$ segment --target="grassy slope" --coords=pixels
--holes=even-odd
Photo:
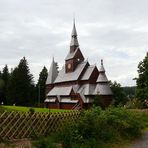
[[[31,108],[33,107],[29,107],[15,106],[1,106],[0,109],[8,111],[15,111],[24,112],[28,112],[30,108]],[[62,112],[67,111],[69,110],[58,109],[54,109],[40,108],[32,108],[35,109],[35,112]]]

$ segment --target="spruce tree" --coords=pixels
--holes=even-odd
[[[5,67],[4,67],[2,72],[1,77],[4,82],[3,93],[3,101],[6,105],[8,101],[7,102],[6,96],[8,91],[7,87],[8,89],[8,83],[10,76],[9,72],[8,67],[6,64]]]
[[[33,80],[33,76],[30,72],[30,70],[28,66],[28,63],[25,57],[24,58],[20,60],[19,64],[13,71],[11,75],[11,79],[10,79],[8,88],[9,90],[8,97],[11,103],[18,105],[26,106],[31,105],[32,100],[31,100],[33,96],[32,95],[33,90],[34,86]]]
[[[142,101],[148,101],[148,51],[145,57],[138,65],[138,78],[136,80],[137,86],[136,90],[136,94],[137,98],[138,98]]]
[[[46,84],[46,80],[48,75],[47,68],[44,66],[41,72],[40,72],[38,81],[37,85],[38,95],[41,95],[39,96],[38,97],[39,100],[37,100],[41,103],[43,103],[45,99],[45,94]]]

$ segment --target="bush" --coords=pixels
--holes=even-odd
[[[132,99],[130,99],[126,104],[126,108],[131,109],[139,109],[143,108],[143,103],[141,102],[142,101],[136,98]]]
[[[31,114],[34,114],[35,110],[34,108],[30,108],[29,111]]]
[[[57,148],[57,144],[53,142],[54,141],[50,138],[52,137],[48,137],[46,138],[41,138],[38,140],[34,142],[33,141],[33,146],[36,148]]]
[[[141,134],[141,130],[143,127],[143,123],[140,116],[134,112],[130,112],[129,110],[122,108],[109,108],[105,110],[100,109],[102,108],[96,107],[95,107],[89,110],[81,112],[81,117],[78,119],[76,123],[70,122],[66,122],[61,130],[54,135],[54,142],[62,144],[64,148],[77,148],[82,147],[87,148],[94,147],[92,148],[102,147],[102,144],[109,143],[114,143],[121,142],[121,139],[129,139],[134,138],[140,135]]]

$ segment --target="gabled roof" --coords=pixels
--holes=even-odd
[[[86,84],[82,85],[78,90],[78,93],[80,93],[84,95],[93,95],[94,93],[94,92],[96,85],[94,84]]]
[[[72,86],[62,87],[64,86],[60,87],[57,86],[53,88],[47,95],[47,97],[50,96],[66,96],[70,95],[70,94],[72,90]]]
[[[46,84],[52,84],[56,78],[58,74],[58,71],[56,67],[56,63],[54,62],[54,58],[53,58],[49,71],[48,76],[46,82]]]
[[[91,65],[92,66],[88,66],[88,67],[81,79],[82,80],[88,80],[90,77],[95,68],[95,66]]]
[[[78,46],[74,52],[69,52],[65,59],[66,60],[68,60],[74,58],[76,54],[79,49]]]
[[[76,58],[77,54],[78,54],[82,57],[80,58],[84,58],[82,53],[79,47],[78,46],[74,52],[69,52],[65,59],[66,60],[67,60],[71,59]]]
[[[65,66],[61,69],[63,70],[60,70],[58,75],[54,83],[57,83],[70,81],[74,81],[78,80],[82,72],[88,63],[89,62],[86,61],[82,62],[79,64],[78,65],[74,71],[70,73],[65,73]]]

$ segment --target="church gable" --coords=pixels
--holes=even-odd
[[[92,65],[88,66],[88,67],[85,72],[81,79],[83,81],[89,81],[91,83],[96,83],[97,78],[99,74],[97,67],[93,65]]]
[[[100,97],[105,97],[105,100],[110,100],[110,104],[112,100],[112,92],[109,85],[107,78],[105,74],[105,70],[103,64],[103,60],[101,60],[101,66],[99,70],[98,69],[95,65],[90,65],[88,61],[84,61],[84,57],[79,47],[77,36],[76,28],[74,23],[72,32],[71,36],[71,40],[69,52],[65,59],[65,63],[61,70],[57,73],[55,68],[56,66],[54,60],[52,63],[48,77],[48,84],[46,85],[46,89],[48,90],[46,102],[49,103],[49,108],[53,108],[70,109],[74,109],[87,108],[91,106],[94,100],[95,96],[96,95],[100,94],[102,96]]]
[[[85,69],[86,67],[87,69],[88,62],[87,61],[83,61],[85,62],[81,62],[80,65],[79,63],[74,72],[68,73],[65,72],[65,66],[61,69],[63,70],[60,70],[56,79],[54,83],[59,83],[73,81],[77,81],[81,76],[81,75]]]

